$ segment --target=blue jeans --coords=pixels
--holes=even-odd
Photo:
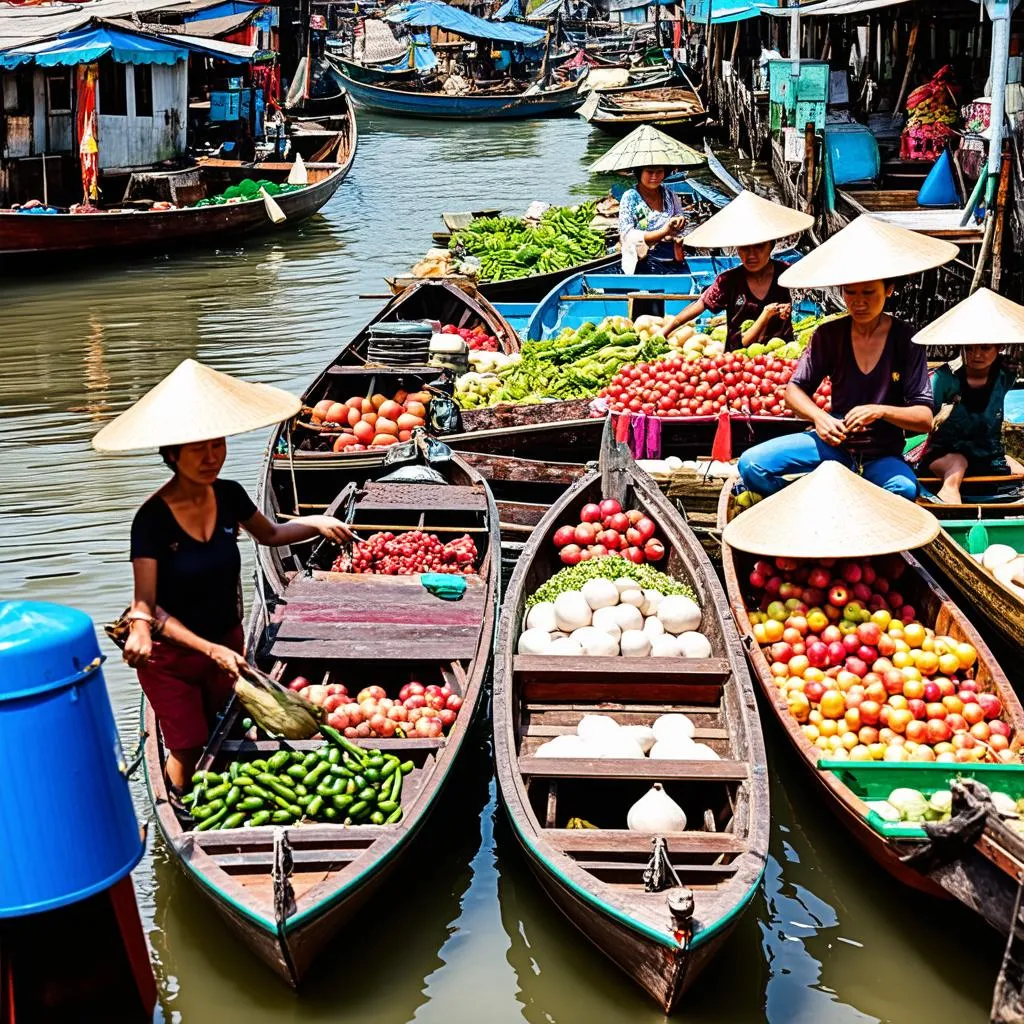
[[[785,475],[808,473],[825,460],[839,461],[849,469],[856,471],[856,465],[852,456],[842,448],[828,445],[814,431],[782,436],[755,446],[744,453],[737,462],[742,481],[748,489],[763,496],[774,494],[786,485]],[[902,458],[895,456],[886,456],[863,462],[860,471],[865,479],[891,492],[911,500],[917,497],[919,484],[914,473]]]

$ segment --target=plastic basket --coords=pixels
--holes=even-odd
[[[952,779],[964,777],[977,779],[992,790],[1005,792],[1016,800],[1024,795],[1024,765],[1000,764],[956,764],[925,762],[857,762],[820,760],[819,769],[828,771],[863,801],[886,800],[893,789],[903,787],[914,788],[929,797],[939,790],[948,789]],[[875,811],[868,811],[866,821],[878,833],[889,838],[925,840],[929,837],[921,825],[906,822],[887,823]]]

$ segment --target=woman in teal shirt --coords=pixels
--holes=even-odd
[[[948,363],[940,367],[933,376],[932,383],[935,410],[940,412],[944,406],[952,406],[950,413],[931,433],[921,463],[942,480],[937,496],[942,502],[953,504],[961,504],[960,486],[965,476],[993,476],[1024,472],[1017,462],[1007,457],[1002,437],[1003,412],[1006,395],[1015,383],[1015,373],[1004,365],[998,345],[966,345],[962,350],[962,365],[956,369]]]

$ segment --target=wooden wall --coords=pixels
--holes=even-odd
[[[136,117],[133,69],[132,65],[117,65],[127,77],[127,116],[116,116],[104,114],[98,102],[99,162],[100,170],[146,166],[181,155],[186,149],[187,61],[180,61],[172,65],[152,64],[153,117]]]

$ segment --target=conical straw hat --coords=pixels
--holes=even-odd
[[[866,557],[917,548],[932,541],[940,531],[939,522],[932,514],[914,503],[874,485],[836,461],[825,461],[811,473],[736,516],[723,530],[723,542],[737,549],[764,556],[800,558]]]
[[[609,172],[624,171],[646,167],[680,168],[697,166],[703,163],[705,158],[693,149],[648,125],[642,125],[619,142],[591,166],[591,172]]]
[[[724,207],[682,239],[687,246],[706,248],[720,248],[760,244],[800,233],[813,225],[814,217],[762,198],[754,193],[744,190]]]
[[[1024,307],[986,288],[981,288],[968,298],[954,306],[933,322],[913,336],[914,342],[924,345],[1003,345],[1024,343]]]
[[[958,249],[954,244],[888,223],[863,213],[855,220],[791,266],[779,278],[779,283],[788,288],[822,288],[867,281],[893,279],[915,274],[948,262],[957,255]]]
[[[273,386],[243,381],[217,371],[192,359],[186,359],[172,372],[127,410],[93,436],[93,446],[100,451],[129,451],[190,443],[242,433],[281,422],[295,415],[303,405],[299,398]]]

